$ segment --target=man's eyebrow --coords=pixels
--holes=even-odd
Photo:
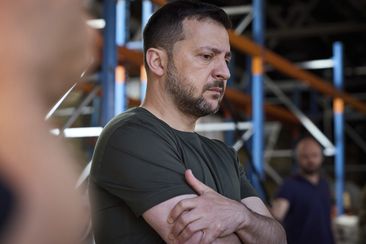
[[[208,46],[206,47],[202,47],[199,49],[204,50],[208,50],[214,52],[216,54],[224,53],[222,52],[224,51],[213,47],[208,47]],[[230,60],[232,56],[231,52],[230,51],[225,53],[225,58],[229,59]]]

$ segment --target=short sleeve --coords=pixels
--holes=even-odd
[[[95,183],[117,197],[124,201],[135,214],[139,216],[149,209],[158,204],[179,195],[190,194],[195,194],[193,190],[186,184],[184,177],[185,167],[181,160],[173,139],[169,133],[157,131],[140,125],[126,125],[116,131],[110,136],[98,167],[93,173]]]
[[[250,183],[246,175],[244,167],[238,161],[239,165],[240,184],[241,199],[243,199],[249,197],[256,197],[258,196],[255,190],[251,184]]]
[[[277,195],[276,193],[276,198],[283,198],[289,201],[291,201],[292,195],[292,189],[291,185],[293,185],[287,180],[285,180],[283,184],[282,184],[278,190]]]
[[[249,197],[257,197],[258,195],[253,187],[250,183],[246,175],[245,169],[243,165],[240,162],[237,152],[233,149],[232,150],[235,155],[236,161],[236,162],[238,169],[240,184],[240,189],[241,199],[243,199]]]

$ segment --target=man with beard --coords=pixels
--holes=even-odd
[[[92,203],[94,211],[94,232],[96,243],[242,243],[286,243],[285,234],[280,224],[272,218],[268,210],[248,182],[233,150],[220,141],[208,139],[194,132],[195,124],[198,118],[216,112],[222,99],[227,81],[230,75],[227,65],[230,59],[230,47],[227,29],[231,26],[228,16],[220,9],[212,5],[190,1],[175,1],[164,6],[151,17],[144,31],[144,50],[148,81],[146,98],[140,107],[131,109],[119,115],[107,124],[98,141],[93,158],[91,177],[91,193],[94,199]]]
[[[272,208],[272,213],[276,219],[282,222],[287,234],[288,243],[293,244],[311,243],[314,244],[333,244],[334,242],[331,226],[331,196],[327,182],[321,175],[321,167],[323,159],[321,147],[313,138],[307,137],[298,142],[295,152],[299,168],[299,172],[291,177],[285,180],[283,184],[280,188]]]

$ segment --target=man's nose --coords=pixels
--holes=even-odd
[[[230,77],[230,72],[226,60],[224,60],[219,62],[218,62],[216,66],[214,71],[214,75],[215,79],[222,80],[228,80]]]

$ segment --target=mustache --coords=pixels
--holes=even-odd
[[[214,87],[218,87],[224,89],[225,84],[224,81],[220,80],[216,80],[211,83],[207,84],[203,87],[203,91],[205,91],[210,89]]]

